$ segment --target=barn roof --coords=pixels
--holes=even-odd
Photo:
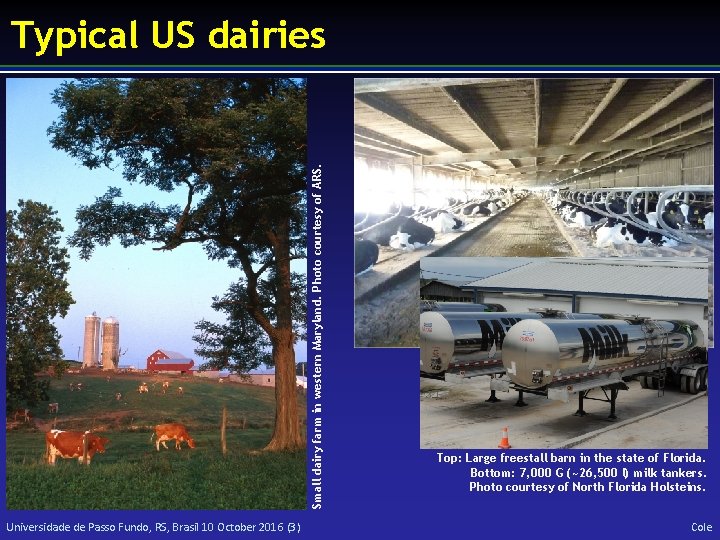
[[[475,288],[487,291],[503,291],[524,293],[534,291],[566,293],[584,293],[654,299],[672,299],[689,302],[708,302],[708,270],[707,261],[669,260],[662,261],[650,260],[579,259],[543,260],[530,261],[522,266],[469,283],[464,288]]]
[[[166,355],[168,359],[176,360],[180,360],[187,361],[191,359],[181,353],[164,349],[158,349],[159,352],[161,352]]]
[[[690,147],[712,144],[714,99],[712,78],[516,78],[361,78],[355,79],[355,156],[411,164],[415,158],[422,157],[423,166],[515,183],[529,187],[551,183],[568,185],[595,172],[629,171],[650,156],[677,156]]]

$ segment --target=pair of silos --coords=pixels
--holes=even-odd
[[[102,366],[104,370],[113,370],[118,367],[119,359],[119,321],[113,317],[109,317],[102,321],[102,334],[101,331],[101,319],[94,311],[93,314],[85,317],[84,349],[83,354],[83,368],[98,367],[102,358]]]

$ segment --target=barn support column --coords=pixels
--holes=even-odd
[[[423,156],[414,156],[412,164],[412,206],[415,207],[417,203],[416,198],[416,193],[419,186],[423,185]]]

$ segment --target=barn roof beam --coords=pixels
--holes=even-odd
[[[672,120],[667,122],[655,129],[642,134],[637,138],[642,138],[651,137],[657,135],[684,123],[698,116],[700,116],[713,110],[714,106],[714,102],[711,100]]]
[[[380,133],[368,128],[355,124],[354,129],[357,141],[358,136],[362,138],[369,144],[369,141],[376,141],[379,143],[378,147],[386,146],[390,146],[406,152],[418,155],[428,154],[428,150],[423,149],[400,140]]]
[[[464,116],[469,119],[481,134],[488,139],[495,149],[500,150],[501,148],[497,139],[497,135],[493,133],[477,107],[473,107],[465,94],[461,91],[459,87],[453,86],[442,87],[443,93],[447,96]],[[520,164],[510,161],[513,166],[517,166]],[[478,161],[486,161],[484,160],[475,160]]]
[[[706,79],[688,79],[682,83],[666,96],[634,118],[629,121],[618,129],[608,137],[602,140],[608,142],[614,140],[621,135],[639,126],[640,124],[666,108],[670,105],[702,83]],[[593,154],[589,153],[582,156],[578,161],[581,161]]]
[[[574,153],[590,150],[594,152],[606,151],[618,149],[624,150],[641,148],[648,142],[640,139],[625,139],[608,143],[586,143],[579,145],[553,145],[537,147],[529,147],[504,150],[494,150],[457,154],[441,154],[425,157],[425,162],[429,164],[452,163],[460,163],[474,161],[478,161],[543,157]]]
[[[355,145],[372,149],[375,149],[388,152],[405,157],[419,155],[415,152],[392,145],[390,145],[374,140],[365,138],[356,134],[355,137]]]
[[[362,157],[370,159],[377,159],[394,163],[399,163],[412,164],[412,157],[402,158],[397,156],[397,155],[373,148],[369,148],[358,146],[356,145],[354,153],[356,157]]]
[[[639,138],[651,137],[670,130],[670,129],[688,122],[699,116],[701,117],[699,121],[702,121],[702,115],[713,110],[714,106],[713,101],[709,101],[670,121],[665,123],[657,128],[643,134],[638,137]],[[605,159],[617,153],[614,151],[599,157]]]
[[[712,142],[712,135],[702,134],[688,137],[688,145],[665,147],[655,147],[645,152],[628,154],[624,157],[634,160],[643,157],[648,157],[653,155],[672,154],[678,153],[693,147],[705,145]],[[547,173],[556,176],[561,173],[566,173],[583,164],[572,162],[566,162],[557,167],[546,163],[536,166],[526,166],[515,169],[500,169],[496,171],[496,174],[510,175],[508,176]],[[612,161],[617,166],[631,166],[631,163]],[[588,167],[587,161],[584,166]],[[598,166],[605,165],[600,163]]]
[[[411,111],[400,105],[390,98],[376,93],[362,94],[356,95],[356,99],[369,106],[403,123],[419,132],[431,137],[444,144],[454,149],[464,152],[468,152],[472,150],[470,147],[434,126]]]
[[[516,82],[517,79],[508,78],[504,79],[492,78],[357,78],[354,83],[354,91],[356,95],[364,93],[379,92],[402,91],[444,87],[449,86],[488,84],[502,82]]]
[[[616,79],[614,83],[592,113],[587,119],[581,128],[574,135],[569,144],[571,145],[575,145],[607,107],[610,103],[617,95],[626,83],[628,79]],[[558,165],[564,157],[562,154],[556,161]]]
[[[639,115],[628,122],[611,135],[602,141],[605,142],[612,141],[625,133],[635,128],[640,124],[664,109],[699,85],[704,82],[704,79],[689,79],[681,84],[669,94]]]
[[[518,158],[525,158],[574,154],[591,154],[601,152],[611,152],[626,150],[639,150],[664,144],[668,141],[672,141],[695,134],[713,127],[713,120],[709,119],[682,133],[677,133],[669,137],[629,138],[606,142],[594,142],[571,145],[552,145],[536,148],[532,147],[503,150],[467,153],[461,154],[444,154],[433,156],[424,157],[424,164],[436,164],[459,163],[471,161],[479,161]],[[582,157],[574,162],[579,163]]]

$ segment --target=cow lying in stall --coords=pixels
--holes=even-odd
[[[166,450],[168,448],[165,442],[174,438],[176,450],[181,450],[181,442],[185,441],[190,448],[195,448],[194,440],[190,437],[184,425],[177,423],[169,423],[165,424],[156,425],[150,439],[151,443],[154,437],[156,437],[156,448],[158,452],[161,443]]]
[[[83,446],[87,444],[87,459],[86,464],[90,465],[92,458],[96,452],[104,453],[105,449],[105,445],[109,442],[109,439],[94,434],[89,431],[83,432],[52,430],[46,433],[46,454],[49,464],[54,465],[57,457],[66,458],[78,458],[79,463],[83,463]]]

